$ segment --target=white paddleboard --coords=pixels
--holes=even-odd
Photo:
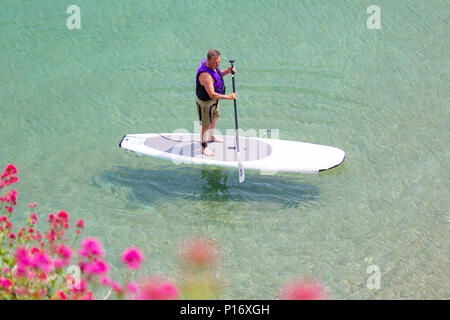
[[[239,136],[239,144],[242,163],[245,170],[259,170],[263,173],[270,174],[281,172],[316,173],[334,168],[341,164],[344,160],[346,155],[344,151],[334,147],[295,141]],[[215,152],[214,158],[202,154],[199,134],[181,133],[149,133],[147,134],[128,134],[123,137],[119,145],[122,148],[139,154],[171,160],[176,164],[195,164],[238,168],[235,146],[236,136],[217,136],[225,141],[221,142],[208,143],[208,148]]]

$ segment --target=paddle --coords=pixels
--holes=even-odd
[[[235,98],[234,101],[234,108],[235,118],[236,138],[236,152],[238,164],[239,174],[239,181],[240,183],[244,182],[245,178],[245,173],[240,154],[239,145],[238,123],[237,114],[237,106]],[[233,93],[235,93],[235,86],[234,71],[232,70],[232,79]],[[234,68],[234,64],[235,60],[229,60],[232,69]]]

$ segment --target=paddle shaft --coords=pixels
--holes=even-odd
[[[234,103],[235,122],[236,134],[236,144],[237,152],[239,152],[239,142],[238,127],[237,108],[237,106],[236,99],[233,99]],[[231,75],[232,73],[232,81],[233,93],[235,93],[235,81],[234,74],[235,74],[233,70],[234,66],[234,60],[230,60],[230,61],[232,69]]]

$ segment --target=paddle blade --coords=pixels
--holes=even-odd
[[[242,183],[244,182],[245,178],[245,173],[242,163],[240,163],[239,168],[239,182]]]
[[[239,151],[237,155],[238,162],[239,178],[239,182],[242,183],[244,182],[245,178],[245,173],[244,169],[240,155]]]

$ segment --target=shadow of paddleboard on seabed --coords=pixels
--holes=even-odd
[[[299,178],[293,179],[282,176],[275,176],[253,175],[249,176],[245,183],[239,185],[235,170],[226,168],[196,167],[175,168],[167,166],[160,169],[140,169],[118,166],[110,170],[102,170],[100,174],[93,177],[94,184],[99,187],[109,184],[129,188],[132,192],[131,198],[136,199],[144,204],[153,203],[161,201],[168,201],[173,198],[178,197],[187,199],[217,202],[241,202],[276,203],[281,204],[282,209],[298,207],[301,203],[312,202],[317,199],[320,193],[318,187],[308,184],[301,184]]]

